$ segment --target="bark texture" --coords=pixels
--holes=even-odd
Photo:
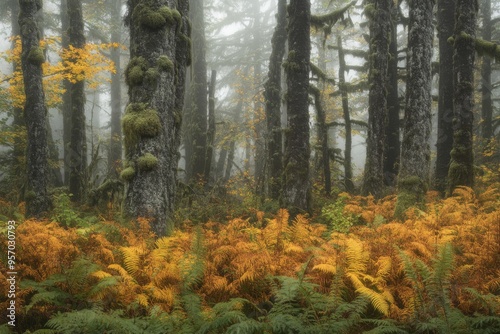
[[[27,217],[40,217],[51,208],[51,202],[47,190],[48,186],[49,174],[47,137],[45,100],[42,82],[42,65],[45,61],[45,55],[39,44],[39,29],[36,20],[36,13],[42,9],[41,1],[32,0],[23,0],[19,2],[20,6],[19,22],[22,46],[21,60],[26,98],[24,111],[27,133],[26,168],[27,172],[26,213]]]
[[[272,39],[272,48],[269,65],[268,79],[265,84],[265,90],[264,94],[265,100],[265,110],[267,125],[267,158],[268,180],[268,192],[271,199],[278,200],[281,192],[281,180],[283,169],[282,138],[281,121],[281,70],[287,37],[286,26],[286,0],[279,0],[278,5],[277,24]]]
[[[454,94],[453,83],[453,45],[448,42],[449,38],[453,36],[455,20],[454,16],[456,0],[441,0],[437,2],[438,10],[438,27],[439,49],[439,89],[438,112],[438,134],[436,146],[437,151],[435,175],[434,180],[434,187],[439,191],[445,193],[450,160],[450,154],[453,143],[453,98]]]
[[[62,101],[61,110],[63,118],[63,149],[64,169],[63,173],[65,185],[69,185],[70,173],[70,160],[71,156],[70,153],[71,131],[71,84],[69,80],[63,78],[63,84],[64,92],[62,96]],[[69,24],[67,0],[61,0],[60,5],[61,35],[61,47],[65,49],[69,48]]]
[[[310,0],[291,0],[288,9],[289,22],[288,27],[288,35],[289,51],[285,66],[288,90],[286,95],[287,111],[287,128],[285,144],[282,203],[289,210],[292,215],[302,212],[308,212],[311,208],[311,186],[309,172],[310,145],[309,140],[309,102],[308,98],[309,84],[310,51],[311,47],[310,38]]]
[[[492,124],[493,116],[492,87],[492,80],[491,76],[492,66],[490,57],[486,56],[482,58],[481,79],[482,77],[481,88],[482,101],[481,108],[481,136],[486,145],[493,136],[493,128]],[[491,21],[492,17],[491,0],[483,0],[481,5],[483,21],[482,34],[483,41],[492,41],[492,34],[493,26]]]
[[[205,166],[204,177],[206,181],[210,181],[210,176],[211,174],[213,157],[215,141],[216,130],[215,113],[215,99],[216,77],[216,71],[212,69],[208,97],[209,97],[208,108],[208,117],[207,140],[207,148],[205,160]]]
[[[474,183],[473,162],[474,164],[473,151],[473,117],[474,95],[474,79],[475,45],[476,27],[478,4],[476,1],[464,0],[457,0],[455,14],[454,47],[453,65],[454,69],[454,114],[453,127],[454,131],[453,144],[453,148],[451,152],[451,160],[448,177],[448,187],[447,191],[450,195],[457,186],[467,186],[472,187]]]
[[[152,230],[160,237],[171,231],[170,215],[173,210],[176,185],[176,173],[179,154],[181,114],[184,99],[185,69],[190,59],[189,23],[187,18],[189,7],[187,0],[128,0],[129,13],[127,19],[130,29],[130,61],[127,67],[125,76],[129,89],[129,103],[122,121],[125,138],[125,147],[126,161],[121,176],[126,182],[124,212],[129,218],[144,217],[151,219]]]
[[[85,80],[80,80],[70,85],[71,103],[71,138],[69,150],[70,157],[69,160],[70,165],[69,186],[69,190],[72,195],[72,200],[76,202],[82,201],[85,192],[87,160],[86,125],[85,116]],[[69,29],[68,34],[69,40],[69,44],[75,48],[83,48],[85,44],[84,26],[81,0],[67,0],[67,5],[69,24]]]
[[[362,190],[363,195],[371,194],[377,197],[381,196],[384,184],[384,149],[385,133],[387,110],[387,76],[388,66],[391,23],[390,14],[391,0],[372,0],[370,4],[371,8],[367,13],[370,17],[370,66],[369,77],[370,87],[369,96],[367,152]]]
[[[405,122],[403,136],[401,155],[401,165],[398,177],[398,198],[396,206],[395,215],[402,218],[406,210],[412,206],[423,206],[428,183],[430,168],[430,149],[429,142],[431,127],[431,105],[432,101],[431,90],[432,73],[431,71],[432,47],[434,28],[432,21],[433,15],[434,0],[414,0],[410,2],[409,14],[408,53],[409,57],[407,67]]]

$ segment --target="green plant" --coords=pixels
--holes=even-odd
[[[54,207],[51,219],[57,221],[61,226],[70,227],[87,227],[87,223],[84,219],[80,218],[79,214],[73,209],[73,205],[70,198],[71,195],[65,193],[55,194],[53,199]]]
[[[344,214],[345,201],[345,197],[339,197],[335,202],[325,206],[322,208],[321,213],[320,219],[326,223],[330,227],[332,231],[343,233],[348,233],[351,227],[356,224],[357,217],[351,214]]]

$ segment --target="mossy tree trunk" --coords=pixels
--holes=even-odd
[[[45,61],[44,53],[39,44],[39,30],[36,20],[36,13],[42,9],[41,2],[36,0],[22,0],[20,4],[19,22],[22,47],[21,61],[26,99],[24,110],[25,119],[27,130],[26,169],[27,176],[26,213],[27,217],[38,217],[51,208],[51,202],[47,191],[50,172],[48,162],[48,153],[46,119],[47,113],[42,82],[42,65]]]
[[[482,58],[481,79],[482,79],[481,86],[482,103],[481,108],[481,136],[484,142],[485,148],[493,136],[493,128],[492,124],[493,116],[492,90],[491,73],[492,69],[491,58],[486,56]],[[492,41],[492,34],[493,26],[491,21],[492,17],[491,0],[482,0],[482,5],[481,5],[483,21],[482,34],[483,41]]]
[[[63,157],[64,163],[63,174],[64,184],[69,186],[70,172],[70,161],[71,157],[70,153],[71,131],[71,84],[69,80],[63,78],[63,83],[62,83],[64,90],[62,97],[61,111],[63,119]],[[60,3],[61,36],[61,45],[63,49],[67,49],[69,46],[69,24],[67,0],[61,0]]]
[[[430,149],[429,142],[431,127],[431,105],[432,101],[431,90],[432,75],[431,68],[434,27],[432,22],[433,15],[434,0],[410,1],[409,14],[408,52],[407,67],[405,121],[401,154],[401,165],[398,177],[398,198],[396,206],[395,215],[402,218],[406,210],[413,205],[419,207],[424,205],[425,194],[427,189],[430,170]]]
[[[200,179],[205,181],[204,176],[207,147],[207,115],[208,107],[207,90],[208,84],[207,75],[206,52],[205,32],[203,0],[191,0],[190,4],[192,27],[193,62],[192,71],[192,78],[190,92],[192,101],[189,110],[190,114],[187,119],[186,129],[187,143],[189,147],[186,153],[191,153],[186,158],[187,166],[186,170],[188,182],[194,182]]]
[[[205,160],[205,164],[204,179],[209,182],[212,169],[212,165],[215,141],[216,130],[215,111],[215,98],[216,80],[216,76],[217,72],[213,69],[211,73],[211,78],[209,87],[208,98],[209,98],[208,105],[208,117],[207,140],[207,150]]]
[[[120,48],[112,48],[110,52],[110,57],[114,64],[116,72],[111,75],[111,109],[110,132],[110,140],[108,160],[108,171],[111,178],[118,178],[118,171],[121,167],[122,163],[122,138],[121,124],[122,104],[121,102],[122,98],[121,79],[122,75],[121,64]],[[111,41],[114,43],[122,43],[122,22],[121,13],[122,1],[120,0],[110,1],[111,23]]]
[[[281,192],[281,180],[283,169],[282,138],[281,119],[281,67],[285,51],[285,47],[287,38],[286,25],[286,0],[278,0],[277,24],[272,39],[272,48],[269,65],[268,79],[265,84],[265,90],[264,94],[265,100],[265,110],[267,125],[267,156],[268,192],[271,199],[278,200]]]
[[[324,186],[325,195],[328,196],[331,194],[331,184],[330,161],[330,154],[328,144],[328,127],[326,123],[326,114],[322,104],[321,91],[320,89],[310,84],[310,92],[314,99],[314,103],[316,111],[316,115],[318,124],[318,139],[320,147],[321,155],[321,167],[323,168]]]
[[[129,0],[129,13],[126,20],[130,28],[130,61],[127,67],[125,76],[129,89],[129,103],[122,121],[125,138],[125,149],[126,161],[121,176],[126,182],[124,212],[129,218],[144,217],[151,219],[152,230],[159,236],[166,235],[171,229],[170,216],[173,210],[176,184],[176,172],[179,155],[178,150],[180,142],[180,129],[184,97],[185,69],[190,60],[190,40],[188,34],[189,23],[187,18],[189,6],[187,0]]]
[[[82,201],[85,195],[87,159],[86,127],[85,112],[85,80],[79,80],[71,84],[71,126],[70,157],[69,161],[70,163],[69,190],[72,195],[72,200],[76,202]],[[68,34],[70,46],[77,48],[83,48],[85,44],[84,27],[82,8],[81,1],[77,0],[67,0],[67,4],[69,24],[69,29]]]
[[[384,163],[384,177],[385,185],[390,186],[395,186],[399,167],[400,151],[400,104],[398,90],[398,53],[397,36],[398,14],[398,5],[391,2],[391,38],[389,47],[390,57],[388,64],[388,84],[387,88],[388,92],[387,99],[387,124],[385,134]]]
[[[448,184],[447,193],[450,195],[457,186],[467,186],[472,187],[474,184],[474,179],[473,166],[474,162],[473,153],[473,117],[474,95],[474,75],[475,53],[475,41],[478,4],[476,1],[464,0],[457,0],[455,12],[454,49],[453,61],[454,75],[454,115],[453,126],[454,130],[453,141],[453,147],[451,153],[451,161],[448,176]]]
[[[438,112],[438,121],[437,119],[438,134],[436,146],[437,151],[434,181],[434,187],[443,194],[446,190],[446,183],[450,161],[450,154],[453,143],[453,98],[454,94],[453,83],[453,45],[448,42],[448,39],[453,36],[455,20],[454,16],[456,0],[439,0],[437,4],[438,8],[438,18],[439,60],[439,89]]]
[[[341,36],[337,36],[338,55],[339,59],[339,90],[341,91],[343,115],[345,126],[345,138],[344,161],[344,178],[345,188],[347,192],[353,192],[354,188],[352,168],[352,157],[351,153],[352,149],[352,128],[350,116],[348,94],[346,87],[345,73],[346,69],[345,54],[343,48]]]
[[[310,38],[310,0],[291,0],[288,9],[289,22],[288,27],[288,39],[289,51],[285,66],[288,90],[286,94],[287,112],[287,129],[285,143],[282,200],[283,206],[289,209],[292,215],[302,212],[309,212],[311,208],[311,185],[309,171],[310,148],[309,137],[309,86],[310,54],[311,47]]]
[[[367,151],[362,191],[365,196],[371,194],[377,197],[382,195],[384,183],[384,146],[387,111],[387,79],[391,23],[390,12],[391,4],[392,0],[372,0],[368,5],[366,12],[370,17],[370,65],[369,76],[370,88],[369,95]]]

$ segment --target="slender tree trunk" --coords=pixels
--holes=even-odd
[[[230,179],[231,175],[231,171],[233,166],[235,153],[236,143],[233,139],[230,143],[228,152],[227,159],[226,169],[224,175],[224,182],[226,182]],[[234,124],[240,124],[241,120],[241,115],[242,111],[243,103],[242,99],[240,99],[235,109],[234,118]]]
[[[370,17],[370,70],[369,74],[370,88],[369,95],[367,152],[362,192],[365,196],[371,194],[379,198],[382,194],[384,183],[384,149],[387,107],[387,76],[388,66],[391,23],[390,14],[391,0],[372,0],[373,10],[367,13]]]
[[[85,194],[87,159],[86,127],[85,114],[85,80],[80,80],[71,84],[71,125],[70,162],[69,191],[73,195],[72,200],[76,202],[82,201]],[[69,32],[68,34],[70,46],[77,48],[83,48],[85,44],[84,27],[81,0],[67,0],[69,24]]]
[[[428,184],[430,168],[430,149],[429,142],[431,127],[431,105],[432,101],[431,90],[432,75],[431,68],[434,27],[432,22],[435,0],[421,0],[419,1],[411,1],[409,10],[410,16],[408,40],[408,51],[409,57],[407,65],[408,76],[406,81],[407,89],[406,97],[405,120],[401,157],[401,166],[398,177],[398,198],[396,206],[395,215],[402,218],[408,208],[412,206],[423,207]]]
[[[281,67],[285,51],[285,46],[287,37],[286,28],[286,0],[279,0],[278,5],[277,24],[272,39],[272,48],[269,65],[268,79],[265,85],[265,109],[267,124],[267,156],[269,198],[278,200],[281,192],[281,178],[283,170],[281,119]]]
[[[482,102],[481,109],[481,114],[482,118],[481,123],[481,136],[484,141],[485,147],[486,148],[489,141],[493,136],[493,129],[492,125],[493,115],[492,90],[491,73],[492,69],[490,57],[482,57],[482,63],[481,76],[482,80],[481,87]],[[483,0],[481,8],[482,8],[483,23],[482,32],[482,38],[487,41],[492,41],[492,28],[493,30],[491,19],[492,14],[491,5],[491,0]]]
[[[352,128],[351,124],[347,90],[345,77],[346,65],[341,36],[337,36],[337,41],[339,61],[339,88],[341,92],[342,100],[343,117],[345,124],[345,139],[344,162],[344,170],[345,188],[347,192],[354,192],[354,187],[352,169],[352,157],[351,153],[352,147]]]
[[[215,115],[215,95],[216,75],[216,71],[212,69],[211,75],[211,79],[209,87],[208,119],[207,144],[207,148],[205,166],[205,180],[208,182],[210,178],[213,156],[215,141],[216,128]]]
[[[122,112],[121,103],[122,98],[121,89],[121,75],[122,77],[121,65],[120,48],[112,48],[110,57],[114,64],[116,72],[111,75],[111,116],[110,125],[111,131],[108,160],[108,167],[109,175],[113,178],[118,178],[118,171],[121,167],[122,163],[122,143],[121,139],[122,135],[121,124],[121,116]],[[120,0],[110,1],[111,21],[111,41],[114,43],[121,43],[122,24],[121,11],[122,1]]]
[[[47,191],[48,187],[49,174],[46,119],[47,112],[42,82],[42,65],[45,61],[44,51],[39,45],[39,29],[36,20],[36,13],[42,9],[41,2],[34,0],[25,0],[20,2],[19,22],[22,45],[21,59],[26,100],[24,111],[27,130],[27,146],[26,155],[27,177],[26,210],[27,217],[38,217],[49,210],[52,205]]]
[[[453,190],[458,186],[467,186],[472,187],[474,184],[474,178],[473,165],[474,161],[473,152],[473,117],[474,95],[474,74],[476,25],[478,6],[477,1],[464,0],[456,0],[454,40],[454,54],[453,58],[454,76],[454,118],[453,125],[454,129],[453,146],[451,153],[451,162],[448,177],[448,194],[452,194]]]
[[[437,150],[435,175],[434,180],[434,187],[439,191],[444,193],[446,189],[448,171],[451,159],[450,154],[453,144],[453,99],[454,95],[453,80],[453,46],[447,40],[454,35],[454,17],[456,0],[440,0],[437,2],[438,8],[438,27],[439,49],[439,89],[438,112],[438,134],[436,146]]]
[[[318,136],[320,141],[321,151],[321,159],[323,170],[325,193],[328,197],[331,193],[331,184],[330,161],[330,157],[328,143],[328,127],[326,124],[326,117],[325,112],[323,108],[321,96],[321,91],[317,88],[311,85],[310,86],[310,90],[314,98],[314,102],[317,113],[318,131]]]
[[[397,35],[398,13],[398,5],[391,3],[391,39],[389,48],[390,56],[388,64],[388,82],[387,109],[388,113],[386,130],[385,134],[384,167],[384,177],[385,185],[390,186],[395,186],[397,178],[400,155],[400,118],[399,120],[400,104],[398,90],[398,54]]]
[[[288,88],[286,100],[288,113],[287,118],[288,126],[285,145],[282,202],[292,215],[302,212],[309,212],[311,208],[311,185],[309,173],[310,146],[309,141],[309,83],[309,69],[311,45],[310,40],[310,0],[291,0],[288,9],[289,19],[288,32],[289,52],[285,66],[287,75],[287,84]]]
[[[63,174],[64,178],[64,184],[69,186],[71,159],[70,149],[71,135],[71,84],[69,80],[63,78],[63,85],[64,91],[62,95],[62,101],[63,131],[63,148],[64,170]],[[67,0],[61,0],[60,5],[61,31],[62,31],[61,42],[62,49],[67,49],[69,46],[69,24]]]
[[[129,90],[129,102],[123,120],[123,128],[125,136],[126,167],[120,175],[126,182],[124,206],[125,215],[131,218],[145,217],[150,219],[152,229],[158,237],[165,235],[171,230],[170,217],[174,207],[176,173],[180,140],[181,112],[184,100],[185,68],[189,63],[190,41],[187,35],[188,24],[187,19],[189,6],[187,0],[162,0],[156,1],[130,0],[127,21],[130,27],[130,60],[125,75]]]
[[[227,158],[228,151],[227,148],[223,147],[220,152],[219,155],[219,157],[217,163],[215,176],[216,180],[217,181],[222,178],[223,178],[224,174],[224,168]]]

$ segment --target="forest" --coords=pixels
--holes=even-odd
[[[62,334],[125,333],[366,334],[500,334],[500,67],[500,0],[0,0],[0,333]]]

